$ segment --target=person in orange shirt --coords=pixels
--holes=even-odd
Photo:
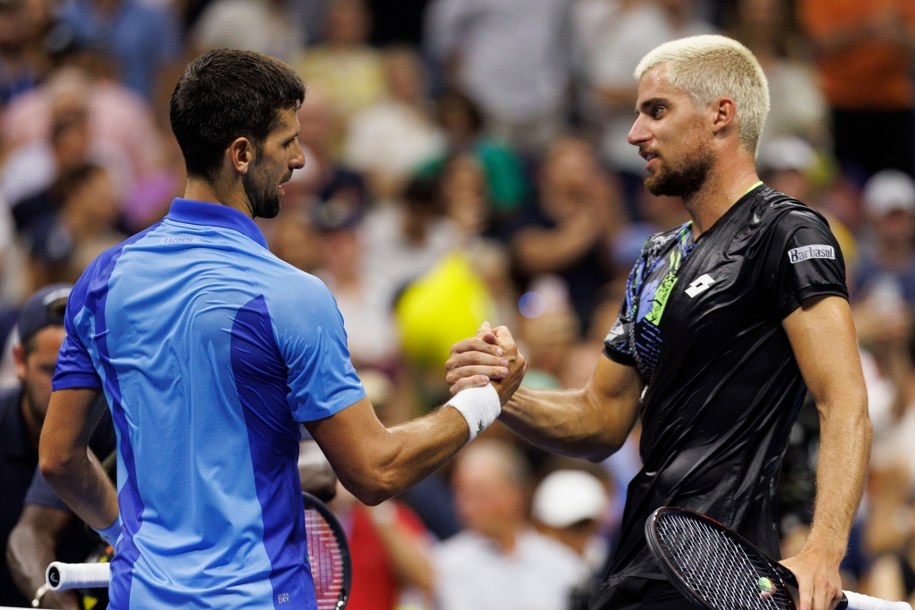
[[[797,6],[799,22],[811,39],[822,89],[830,109],[835,156],[844,170],[861,181],[881,169],[896,168],[915,175],[915,22],[915,4],[909,0],[800,0]]]

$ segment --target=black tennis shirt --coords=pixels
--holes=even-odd
[[[776,484],[789,433],[807,392],[781,321],[810,297],[829,295],[847,296],[844,264],[837,242],[822,215],[801,203],[760,184],[743,197],[695,242],[688,224],[648,239],[629,277],[625,301],[605,341],[605,355],[618,362],[636,367],[646,387],[642,397],[640,454],[644,467],[630,484],[618,544],[608,564],[602,599],[610,598],[615,588],[642,588],[648,581],[664,581],[645,543],[644,521],[659,506],[674,505],[702,512],[729,525],[774,556],[778,556]],[[650,588],[667,586],[656,582]]]

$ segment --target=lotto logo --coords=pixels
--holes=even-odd
[[[835,259],[835,252],[833,246],[822,244],[816,244],[797,248],[788,251],[788,256],[790,264],[796,264],[811,259]]]
[[[693,298],[711,287],[716,281],[708,274],[704,274],[689,284],[685,292],[690,298]]]

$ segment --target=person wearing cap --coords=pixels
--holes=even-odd
[[[899,303],[915,306],[915,181],[912,176],[899,170],[887,169],[875,174],[865,183],[861,193],[861,201],[866,223],[861,241],[861,257],[854,270],[852,289],[852,302],[859,301],[871,294],[882,300],[883,306],[888,309]]]
[[[0,478],[2,482],[4,499],[0,506],[0,605],[28,605],[44,580],[44,569],[50,561],[60,557],[59,550],[68,561],[83,561],[91,549],[98,545],[98,538],[87,536],[81,526],[71,527],[72,515],[65,505],[48,507],[48,500],[35,500],[41,496],[39,488],[43,482],[37,472],[39,437],[47,410],[51,391],[51,379],[64,336],[63,317],[71,287],[67,284],[52,284],[38,290],[25,301],[20,310],[16,328],[18,339],[12,350],[19,386],[0,391]],[[34,510],[41,518],[28,520],[41,528],[40,536],[30,537],[30,542],[51,541],[47,546],[18,545],[13,553],[17,531],[22,534],[23,517]],[[76,608],[76,595],[72,593],[65,595],[51,595],[41,601],[62,609]],[[109,419],[106,439],[103,424],[92,442],[92,447],[103,450],[115,446]],[[33,565],[31,571],[23,562]]]

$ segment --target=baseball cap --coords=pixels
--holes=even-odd
[[[802,172],[806,172],[812,169],[817,161],[817,156],[813,147],[806,141],[798,136],[788,135],[774,137],[763,142],[760,146],[758,157],[760,169],[764,171],[787,171],[792,170]]]
[[[532,515],[538,521],[546,525],[557,528],[565,528],[586,520],[596,520],[601,519],[608,507],[608,497],[606,489],[599,479],[591,473],[581,470],[564,469],[555,471],[546,476],[536,488],[532,501]]]
[[[17,328],[21,343],[25,342],[40,330],[48,326],[57,325],[63,325],[65,308],[72,288],[71,284],[61,283],[47,285],[37,291],[27,299],[20,309],[17,324]]]
[[[902,211],[911,212],[915,211],[915,181],[905,172],[893,169],[887,169],[876,173],[865,183],[862,193],[863,206],[870,214],[878,216],[894,211]]]

